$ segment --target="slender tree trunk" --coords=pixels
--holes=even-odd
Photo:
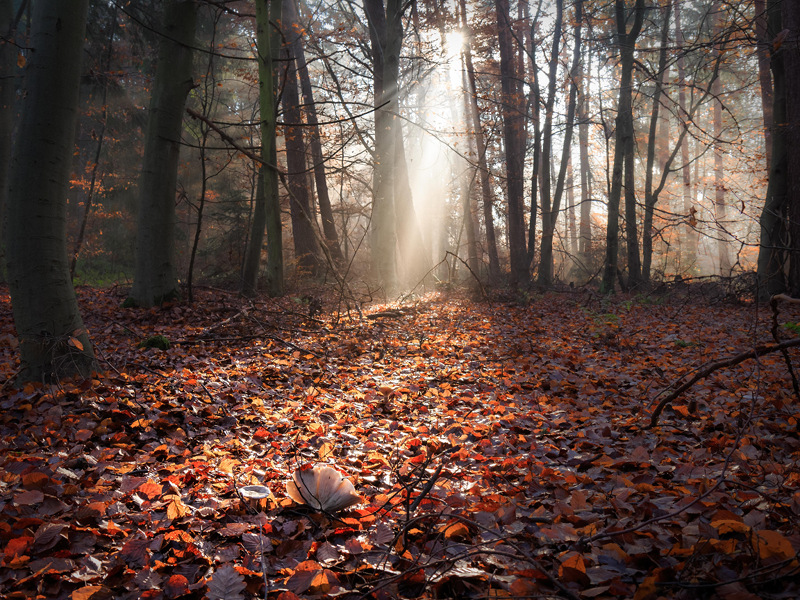
[[[324,237],[330,253],[335,262],[340,263],[344,260],[340,246],[330,199],[325,169],[325,163],[322,147],[315,101],[305,55],[305,46],[302,35],[297,35],[293,45],[294,57],[296,61],[307,124],[308,138],[313,166],[314,178]],[[289,3],[292,10],[290,18],[295,21],[299,22],[299,18],[297,13],[296,0]]]
[[[717,238],[717,250],[720,276],[730,276],[731,264],[728,249],[727,222],[727,210],[725,194],[724,171],[724,154],[721,146],[723,131],[722,106],[722,82],[720,77],[715,77],[711,87],[714,98],[713,113],[714,155],[715,216],[718,227]],[[719,14],[720,6],[718,2],[714,2],[711,9],[712,13],[712,36],[715,40],[712,50],[712,56],[715,62],[720,61],[721,49],[721,43],[717,41],[721,32],[720,18]]]
[[[478,175],[480,186],[487,250],[489,261],[489,280],[496,283],[499,279],[500,271],[494,223],[493,208],[494,200],[491,188],[490,177],[486,155],[486,145],[480,117],[475,71],[473,66],[470,45],[470,39],[465,44],[463,53],[471,101],[468,111],[468,121],[475,140],[478,165]],[[466,14],[466,0],[461,0],[462,27],[467,30]]]
[[[624,163],[624,191],[626,218],[625,223],[628,266],[628,289],[633,289],[641,283],[641,264],[639,248],[638,225],[638,215],[635,191],[634,150],[634,141],[632,133],[626,140]],[[633,123],[631,118],[631,132],[633,129]]]
[[[644,0],[636,0],[634,8],[634,21],[629,31],[626,32],[626,12],[624,0],[615,0],[615,8],[617,29],[616,38],[620,51],[620,86],[616,126],[614,158],[608,204],[608,220],[606,242],[606,251],[601,288],[604,293],[613,293],[617,277],[618,265],[619,231],[619,207],[622,194],[625,155],[633,139],[632,98],[632,82],[635,46],[642,25],[644,14]]]
[[[578,251],[578,244],[577,221],[575,201],[575,193],[574,170],[571,155],[567,167],[567,181],[565,190],[567,202],[567,217],[568,223],[567,227],[568,233],[568,248],[573,257],[577,255]]]
[[[542,236],[541,257],[538,280],[541,285],[551,285],[553,274],[553,238],[555,230],[565,183],[571,148],[571,142],[574,125],[581,52],[582,0],[577,0],[575,4],[575,25],[573,31],[573,59],[570,74],[570,82],[562,153],[552,206],[549,206],[549,197],[546,202],[543,194],[542,213]],[[556,75],[553,63],[557,61],[556,46],[554,37],[553,57],[551,63],[551,77]],[[561,16],[561,9],[557,8],[556,27],[560,34]],[[551,125],[547,124],[546,128],[547,132],[546,138],[552,139]],[[543,166],[547,169],[550,161],[545,159],[546,155],[543,151]],[[552,123],[552,115],[548,114],[546,118],[548,123]],[[551,78],[551,88],[550,92],[554,92],[553,86],[554,82]],[[548,113],[552,110],[548,105]],[[546,187],[542,185],[543,193]],[[562,0],[558,0],[559,7]]]
[[[683,192],[683,212],[687,217],[685,232],[680,238],[680,264],[694,264],[697,252],[697,232],[694,225],[693,217],[695,213],[693,187],[690,167],[688,139],[684,136],[682,141],[681,152]],[[684,51],[684,37],[681,22],[681,2],[675,2],[675,34],[678,51],[677,63],[679,92],[678,97],[678,117],[681,122],[681,129],[687,129],[691,121],[687,118],[686,81]]]
[[[517,286],[525,286],[529,280],[525,228],[523,197],[523,169],[525,152],[524,133],[524,117],[523,104],[518,83],[521,78],[516,69],[516,61],[513,45],[513,32],[509,14],[509,0],[495,0],[497,19],[500,57],[501,97],[501,110],[503,123],[506,171],[506,190],[508,210],[508,235],[510,255],[511,283]]]
[[[591,216],[592,190],[592,181],[591,168],[589,160],[589,129],[588,104],[586,94],[586,77],[588,70],[581,61],[581,70],[579,92],[578,115],[578,123],[581,193],[579,235],[579,251],[582,263],[587,264],[592,245]]]
[[[281,19],[281,0],[256,0],[256,36],[258,51],[259,91],[259,104],[261,128],[261,157],[263,165],[261,169],[261,193],[257,193],[248,245],[246,250],[242,280],[242,294],[248,296],[255,295],[258,285],[260,258],[266,229],[268,250],[266,270],[267,292],[274,297],[283,295],[284,275],[282,229],[277,164],[276,131],[276,92],[277,86],[275,68],[279,58],[281,40],[279,31],[269,23],[279,23]]]
[[[194,42],[197,5],[193,0],[172,0],[165,5],[164,22],[164,36],[161,40],[147,128],[138,206],[135,274],[129,301],[135,306],[148,307],[179,296],[174,260],[175,212],[175,195],[183,116],[186,98],[193,85],[192,74],[192,47]]]
[[[784,272],[787,244],[787,229],[786,225],[788,194],[788,178],[787,99],[787,87],[784,66],[785,53],[770,43],[771,50],[770,62],[773,78],[773,106],[772,159],[769,180],[764,207],[760,219],[761,234],[758,261],[759,295],[760,299],[767,299],[772,295],[786,291],[787,284]],[[782,30],[781,0],[768,0],[767,4],[769,33],[775,35]]]
[[[7,252],[9,285],[21,359],[20,381],[35,380],[52,380],[75,374],[87,377],[95,365],[91,343],[82,321],[69,273],[69,262],[66,249],[66,201],[77,116],[80,74],[88,0],[74,0],[66,4],[61,0],[40,0],[36,2],[30,46],[34,48],[27,69],[27,93],[12,167],[7,216]]]
[[[298,73],[295,54],[299,48],[301,52],[299,23],[293,18],[294,0],[283,0],[283,12],[286,17],[282,23],[283,35],[287,45],[284,54],[286,69],[285,84],[283,89],[282,102],[284,113],[288,188],[290,196],[290,210],[295,256],[299,273],[316,274],[319,264],[318,249],[312,223],[311,195],[308,183],[306,155],[298,88]]]
[[[658,69],[652,103],[649,127],[645,177],[645,207],[642,231],[642,280],[650,281],[651,273],[653,234],[653,216],[658,197],[653,190],[653,177],[657,154],[662,158],[656,150],[659,145],[666,147],[664,142],[657,134],[660,116],[660,108],[667,68],[667,59],[672,2],[668,2],[664,7],[659,52]],[[662,173],[665,167],[662,163]]]

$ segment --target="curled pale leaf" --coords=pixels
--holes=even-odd
[[[318,466],[311,469],[296,470],[291,481],[287,485],[287,494],[296,502],[308,505],[318,510],[329,512],[334,512],[362,502],[352,483],[336,470],[328,466]]]

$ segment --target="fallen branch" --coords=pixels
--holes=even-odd
[[[722,359],[708,363],[704,366],[692,377],[659,402],[653,412],[647,429],[654,428],[658,423],[660,415],[664,408],[690,388],[698,381],[723,368],[737,365],[742,362],[775,352],[782,352],[787,349],[800,346],[800,338],[796,338],[775,344],[762,345],[728,358]]]

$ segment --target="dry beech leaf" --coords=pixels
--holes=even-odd
[[[357,493],[352,483],[334,468],[327,466],[317,466],[310,469],[299,469],[294,472],[292,480],[287,484],[287,493],[294,501],[325,512],[334,512],[362,502],[362,498]]]
[[[226,564],[215,571],[211,579],[207,585],[208,592],[207,596],[209,600],[243,600],[243,593],[246,587],[243,576],[230,564]]]

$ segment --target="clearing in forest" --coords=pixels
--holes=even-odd
[[[218,291],[203,291],[195,305],[175,304],[147,311],[120,309],[123,296],[109,290],[77,290],[104,371],[90,382],[2,389],[0,415],[0,598],[94,599],[391,598],[791,598],[800,596],[800,408],[785,355],[775,352],[712,372],[666,406],[656,427],[648,427],[653,409],[671,386],[705,364],[774,342],[769,306],[719,302],[684,294],[606,299],[590,293],[548,294],[513,303],[431,297],[401,306],[375,306],[347,314],[326,303],[313,317],[300,299],[247,301]],[[296,469],[318,464],[332,465],[352,482],[363,503],[328,514],[290,500],[285,487]],[[17,367],[9,300],[5,290],[0,298],[0,376],[9,381]],[[779,339],[792,339],[800,311],[788,304],[779,313]],[[242,489],[249,485],[264,485],[272,492],[264,499],[244,499]],[[139,347],[154,334],[164,336],[166,349]]]

